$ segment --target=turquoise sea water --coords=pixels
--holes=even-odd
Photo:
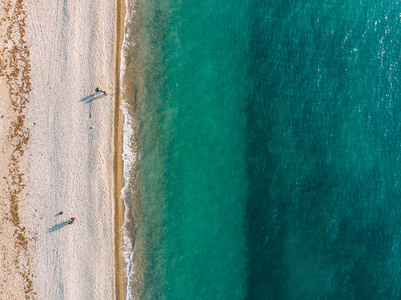
[[[128,2],[124,56],[123,93],[126,118],[124,155],[126,184],[123,197],[127,208],[125,231],[129,298],[138,299],[396,299],[400,298],[401,212],[399,203],[401,174],[401,107],[399,103],[400,9],[392,1],[264,1],[260,0],[200,1],[139,0],[134,3]]]

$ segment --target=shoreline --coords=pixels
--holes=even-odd
[[[117,0],[116,9],[116,31],[115,66],[115,76],[116,96],[114,110],[114,151],[113,164],[114,204],[114,229],[115,272],[114,287],[114,299],[125,299],[127,294],[126,287],[127,287],[126,280],[124,273],[125,265],[123,257],[123,235],[121,231],[124,220],[124,205],[121,193],[124,184],[123,171],[123,162],[122,158],[123,150],[123,113],[121,107],[121,77],[121,53],[124,36],[124,28],[126,9],[125,4],[123,0]]]

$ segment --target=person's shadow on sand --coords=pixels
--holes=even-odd
[[[51,233],[60,229],[64,227],[69,224],[69,223],[68,219],[67,221],[62,222],[53,226],[54,227],[49,228],[47,232],[50,233]]]
[[[106,97],[106,95],[102,93],[95,93],[93,94],[92,94],[83,98],[78,102],[85,102],[85,104],[87,104],[91,103],[95,100],[105,97]]]

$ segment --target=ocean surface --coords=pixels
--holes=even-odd
[[[401,10],[396,1],[374,0],[361,1],[349,0],[218,0],[188,1],[176,0],[127,0],[126,32],[123,49],[124,167],[125,184],[123,195],[126,208],[124,231],[128,299],[399,299],[401,284],[401,99],[400,94]]]

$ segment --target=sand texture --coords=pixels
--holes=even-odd
[[[0,264],[0,299],[114,299],[114,265],[115,261],[113,237],[114,214],[113,163],[114,112],[115,98],[115,40],[116,10],[114,1],[100,0],[75,1],[69,0],[11,0],[1,2],[2,38],[3,53],[0,61],[4,70],[0,74],[0,169],[1,173],[0,240],[1,253]],[[109,95],[96,94],[94,88],[102,83]],[[69,226],[67,219],[75,217],[75,222]]]

